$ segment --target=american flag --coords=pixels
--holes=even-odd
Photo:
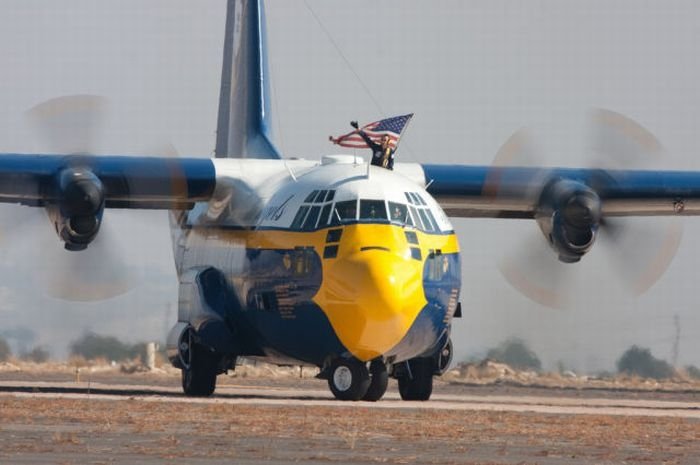
[[[371,140],[377,143],[381,143],[381,140],[384,135],[388,135],[390,140],[390,147],[395,148],[402,132],[408,124],[414,113],[392,117],[373,122],[366,125],[361,128]],[[351,132],[335,138],[331,136],[329,140],[334,143],[343,147],[358,148],[368,148],[367,144],[359,134],[357,130]]]

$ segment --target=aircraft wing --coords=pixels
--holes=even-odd
[[[195,202],[208,200],[213,194],[216,184],[215,168],[211,159],[65,155],[42,155],[0,154],[0,203],[12,203],[45,208],[58,235],[69,250],[84,250],[95,238],[99,231],[105,208],[174,209],[188,209],[193,207]]]
[[[427,190],[438,202],[449,216],[460,217],[539,218],[557,211],[568,211],[574,216],[572,201],[585,198],[587,203],[598,209],[601,217],[624,216],[676,215],[700,215],[700,172],[613,170],[530,167],[507,167],[422,164]]]
[[[106,207],[119,208],[168,209],[191,208],[194,202],[208,200],[213,193],[216,179],[214,165],[210,159],[112,156],[47,155],[1,154],[0,159],[0,203],[16,203],[33,206],[49,206],[66,202],[76,185],[90,186],[100,191]]]

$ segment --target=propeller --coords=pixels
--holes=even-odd
[[[42,264],[38,277],[42,288],[52,297],[70,301],[94,301],[108,299],[128,292],[135,284],[128,273],[128,269],[118,249],[119,242],[112,240],[116,235],[111,231],[110,222],[106,221],[101,226],[99,232],[86,250],[75,252],[66,250],[56,244],[55,236],[48,242],[48,237],[42,236],[44,240],[37,249],[41,251]],[[98,141],[107,115],[109,103],[105,97],[94,95],[70,95],[51,99],[37,105],[27,111],[27,117],[34,127],[46,147],[52,152],[64,154],[95,154],[98,150]],[[41,226],[33,224],[34,229]]]
[[[124,262],[124,243],[112,228],[110,218],[114,218],[115,212],[104,213],[103,222],[96,236],[86,249],[77,252],[64,249],[46,219],[45,211],[41,209],[9,206],[0,221],[0,239],[6,248],[10,244],[25,256],[30,258],[29,262],[37,263],[37,270],[33,273],[41,289],[54,298],[79,302],[105,300],[128,292],[139,282],[133,268]],[[94,95],[70,95],[44,101],[27,111],[26,116],[49,152],[64,154],[92,154],[98,151],[100,135],[108,110],[108,102],[106,98]],[[153,152],[166,156],[174,156],[178,153],[170,144]],[[36,239],[27,243],[27,234]]]
[[[628,218],[608,218],[603,222],[608,234],[601,236],[602,243],[610,252],[615,267],[623,278],[628,289],[637,294],[641,294],[654,285],[670,265],[680,245],[683,230],[681,221],[676,218],[656,218],[630,217]],[[591,125],[590,129],[593,153],[597,156],[599,165],[608,168],[628,168],[641,166],[646,169],[657,168],[663,158],[664,151],[662,145],[652,133],[635,121],[619,113],[603,109],[591,110]]]
[[[590,256],[585,256],[579,263],[571,264],[560,261],[541,233],[533,231],[532,236],[517,242],[498,264],[499,270],[510,284],[529,299],[551,308],[565,308],[571,305],[577,290],[583,286],[590,293],[594,293],[611,279],[609,270],[615,270],[611,277],[619,282],[619,287],[634,295],[642,294],[657,281],[669,266],[678,248],[682,234],[681,224],[677,219],[623,218],[603,218],[598,223]],[[608,170],[649,168],[661,159],[663,149],[657,138],[637,122],[621,114],[603,109],[593,109],[588,116],[588,146],[595,168],[601,169],[600,176],[608,176]],[[522,128],[512,135],[499,150],[494,160],[494,166],[533,166],[541,157],[530,129]],[[588,196],[584,202],[576,202],[561,211],[565,221],[568,212],[572,222],[590,215],[595,219],[597,203]],[[551,169],[543,168],[535,178],[528,200],[534,205],[542,201],[543,190],[551,176]],[[500,195],[498,171],[496,168],[487,188],[496,196]],[[591,270],[583,283],[580,268]],[[604,260],[609,264],[599,265]]]
[[[34,127],[45,146],[53,152],[63,154],[89,154],[97,152],[97,142],[106,118],[109,102],[104,96],[82,94],[57,97],[38,104],[27,111],[26,115],[29,121]]]

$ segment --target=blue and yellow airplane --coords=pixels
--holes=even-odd
[[[45,209],[66,249],[81,253],[99,234],[105,208],[169,209],[174,256],[179,282],[179,317],[168,338],[168,357],[182,372],[182,385],[186,395],[205,396],[214,393],[217,375],[235,367],[237,357],[262,357],[276,364],[308,364],[317,366],[337,399],[378,401],[386,391],[389,376],[397,379],[403,400],[428,400],[432,392],[433,378],[446,370],[452,355],[450,332],[452,319],[460,315],[461,264],[458,240],[448,217],[534,218],[560,261],[578,262],[593,246],[600,228],[610,217],[637,215],[697,215],[700,211],[700,172],[691,172],[499,167],[397,163],[392,171],[371,165],[354,155],[328,155],[317,161],[284,159],[272,142],[264,14],[262,0],[228,1],[215,159],[31,154],[0,154],[0,201]]]

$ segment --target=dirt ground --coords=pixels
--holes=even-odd
[[[336,402],[325,391],[325,384],[306,374],[300,379],[298,368],[282,376],[259,374],[242,377],[220,377],[222,392],[231,389],[234,394],[222,394],[207,402],[188,401],[176,392],[179,381],[176,371],[124,374],[112,369],[82,374],[81,382],[116,383],[115,396],[79,390],[70,397],[41,393],[41,389],[15,389],[39,380],[60,386],[67,381],[75,382],[76,373],[66,371],[0,370],[0,381],[7,384],[0,391],[0,464],[135,464],[290,463],[334,464],[339,463],[368,464],[384,463],[495,464],[697,464],[700,456],[700,421],[690,418],[589,414],[552,414],[528,412],[430,408],[430,401],[417,406],[393,400],[397,408],[377,408],[377,404]],[[435,389],[436,397],[480,397],[541,396],[541,405],[557,398],[574,398],[583,405],[590,399],[637,399],[643,402],[661,400],[692,402],[690,409],[697,409],[699,393],[690,389],[664,390],[616,390],[553,388],[496,383],[490,385],[438,382]],[[264,390],[287,389],[295,394],[281,394],[282,402],[277,405],[255,404],[255,394],[238,403],[229,403],[241,385],[265,395]],[[169,395],[151,397],[129,387],[148,385]],[[326,399],[321,406],[300,400],[305,397]],[[395,400],[396,388],[392,383],[389,397]]]
[[[545,464],[658,463],[695,464],[700,453],[700,423],[681,419],[635,418],[604,416],[568,416],[508,413],[413,410],[387,412],[370,408],[318,408],[191,404],[147,403],[128,398],[118,401],[15,398],[1,396],[2,427],[0,434],[0,463],[223,463],[292,462],[337,463]]]

